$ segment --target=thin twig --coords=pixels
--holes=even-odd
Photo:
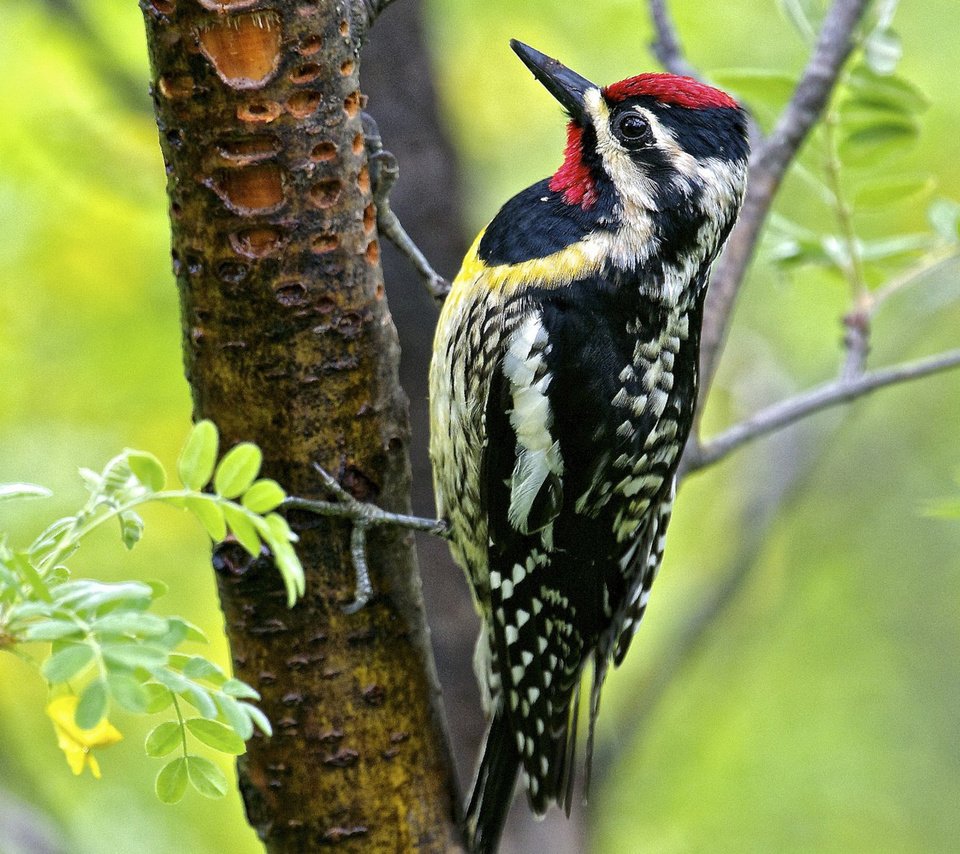
[[[843,65],[853,48],[853,32],[870,0],[836,0],[827,14],[811,57],[791,99],[781,115],[772,133],[756,146],[751,161],[747,193],[737,226],[715,268],[707,298],[701,348],[701,379],[704,399],[714,376],[735,302],[772,201],[789,166],[804,140],[826,107]]]
[[[655,38],[651,45],[653,53],[664,69],[674,74],[692,77],[698,77],[697,71],[685,58],[671,18],[667,10],[665,0],[649,0],[650,15],[654,26]]]
[[[768,407],[710,440],[700,444],[696,457],[690,457],[684,466],[684,472],[689,473],[713,464],[748,442],[798,421],[821,410],[858,398],[883,387],[917,379],[960,366],[960,348],[930,357],[867,373],[852,381],[835,380]]]

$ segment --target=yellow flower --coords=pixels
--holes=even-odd
[[[94,778],[101,778],[100,765],[91,750],[111,746],[122,739],[122,734],[105,718],[91,729],[81,729],[75,722],[75,714],[78,703],[78,697],[74,695],[63,695],[51,701],[45,711],[52,721],[57,735],[58,745],[63,751],[70,767],[75,775],[80,775],[88,764]]]

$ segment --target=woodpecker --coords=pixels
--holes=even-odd
[[[691,426],[697,398],[699,337],[709,269],[735,223],[745,189],[748,153],[746,115],[728,94],[690,78],[649,72],[600,88],[555,60],[514,39],[510,46],[568,114],[566,149],[559,170],[510,199],[474,241],[442,309],[430,368],[431,454],[439,515],[449,526],[452,553],[471,583],[482,624],[475,662],[490,726],[466,815],[468,842],[473,852],[495,852],[520,772],[531,807],[539,816],[554,801],[570,811],[581,675],[593,661],[587,767],[607,664],[620,664],[643,614],[661,559],[673,501],[677,465]]]

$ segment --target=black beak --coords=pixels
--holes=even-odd
[[[598,88],[594,84],[572,71],[557,60],[543,54],[513,38],[510,43],[511,47],[533,74],[560,103],[574,120],[583,125],[586,119],[584,97],[587,89]]]

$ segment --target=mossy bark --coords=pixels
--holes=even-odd
[[[173,239],[173,263],[181,299],[185,360],[197,416],[215,420],[226,444],[254,440],[264,451],[266,472],[294,494],[320,498],[314,461],[333,473],[355,497],[406,512],[409,480],[407,402],[397,382],[398,344],[384,294],[369,173],[360,118],[359,49],[368,23],[369,3],[236,0],[142,0],[153,74],[153,93],[167,174]],[[254,738],[239,768],[249,819],[272,852],[306,852],[337,842],[339,850],[445,851],[457,848],[456,791],[410,537],[393,529],[370,537],[369,556],[377,598],[355,616],[341,610],[352,599],[354,575],[346,523],[296,516],[290,519],[302,537],[298,550],[307,572],[307,595],[288,611],[279,577],[267,558],[252,562],[228,543],[217,550],[218,582],[237,674],[258,689],[277,732],[272,739]]]

